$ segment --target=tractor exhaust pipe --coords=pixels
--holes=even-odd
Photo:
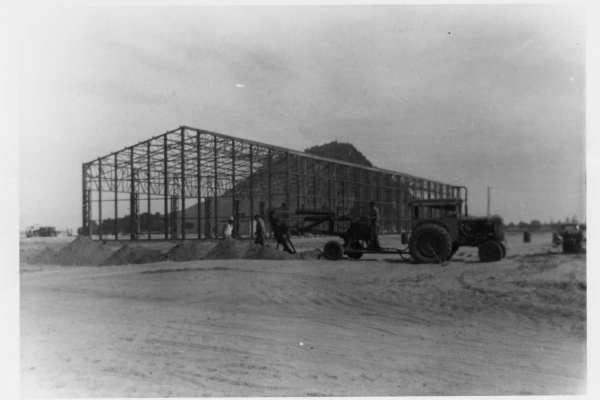
[[[462,199],[461,194],[461,189],[464,189],[464,198],[465,212],[465,216],[468,217],[468,192],[467,187],[463,186],[459,186],[455,187],[457,190],[458,198],[461,199]]]

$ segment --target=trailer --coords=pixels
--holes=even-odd
[[[411,257],[408,249],[389,248],[377,247],[373,247],[373,231],[368,218],[364,216],[351,216],[349,215],[337,216],[332,211],[324,210],[312,210],[303,209],[295,211],[296,215],[304,216],[303,221],[309,224],[302,227],[294,227],[296,232],[301,233],[309,232],[322,234],[330,236],[338,236],[343,240],[343,244],[335,240],[330,241],[325,244],[323,251],[326,258],[332,260],[338,260],[342,258],[344,254],[353,259],[359,259],[365,254],[397,254],[404,260],[409,261]],[[349,224],[348,230],[343,231],[335,231],[336,222],[345,222]],[[327,229],[319,229],[316,227],[323,224],[327,224]]]

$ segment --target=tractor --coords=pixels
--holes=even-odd
[[[460,198],[442,199],[416,200],[409,202],[409,207],[411,215],[411,234],[408,245],[410,254],[415,262],[422,263],[444,262],[451,259],[460,246],[478,247],[478,258],[483,262],[499,261],[506,256],[505,236],[503,226],[503,221],[500,216],[484,217],[472,217],[468,216],[467,195],[466,187],[458,187],[465,190],[465,199]]]

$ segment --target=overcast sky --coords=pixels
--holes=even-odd
[[[81,227],[81,164],[184,125],[299,150],[334,140],[353,143],[375,166],[469,188],[471,214],[486,214],[487,186],[492,188],[492,212],[502,215],[507,222],[560,219],[575,216],[585,220],[585,88],[585,8],[575,5],[433,5],[427,6],[149,7],[138,8],[108,7],[34,8],[24,14],[20,24],[19,63],[19,140],[20,228],[36,223],[64,228]]]

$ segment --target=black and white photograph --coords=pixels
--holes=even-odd
[[[589,269],[588,236],[593,239],[592,171],[599,161],[594,146],[593,68],[589,64],[598,53],[589,36],[598,30],[594,2],[409,2],[205,3],[28,1],[7,6],[3,61],[7,79],[4,93],[15,108],[3,156],[3,211],[11,221],[2,236],[2,301],[9,327],[3,335],[3,372],[12,395],[23,398],[164,398],[486,396],[590,396],[599,394],[591,370],[598,351],[588,326],[598,328],[587,283],[598,273]]]

